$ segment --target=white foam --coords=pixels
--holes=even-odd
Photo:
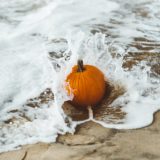
[[[27,99],[32,98],[39,95],[43,91],[47,88],[52,88],[56,84],[58,86],[58,78],[56,83],[54,84],[55,77],[55,72],[52,67],[49,61],[48,56],[43,43],[39,40],[29,37],[24,37],[20,39],[13,39],[16,41],[8,41],[3,43],[3,46],[1,46],[1,50],[0,57],[1,55],[0,72],[0,98],[0,109],[1,117],[0,115],[1,127],[0,138],[1,152],[6,151],[17,148],[19,146],[26,144],[34,143],[38,141],[48,142],[51,141],[55,141],[58,133],[62,134],[68,131],[72,132],[73,128],[68,128],[64,121],[65,117],[60,107],[63,103],[63,101],[57,102],[57,100],[46,106],[41,106],[42,108],[33,109],[24,105]],[[18,123],[7,125],[2,122],[14,117],[20,120],[16,122]],[[21,116],[22,118],[24,113],[32,122],[21,122]],[[18,110],[19,112],[15,113],[9,112],[13,110]],[[55,96],[58,94],[54,87]],[[6,44],[8,48],[3,48]]]
[[[92,37],[84,37],[83,51],[81,47],[80,50],[81,52],[76,53],[88,53],[82,56],[86,64],[92,64],[98,66],[103,72],[109,81],[113,83],[118,83],[125,87],[126,93],[115,100],[111,105],[113,107],[119,106],[123,106],[123,111],[127,112],[127,116],[123,124],[107,124],[101,121],[93,120],[94,121],[101,124],[106,127],[112,128],[123,129],[132,129],[142,127],[148,125],[152,122],[153,118],[153,113],[158,110],[160,106],[160,102],[159,97],[160,90],[159,83],[160,85],[160,80],[157,78],[150,77],[151,70],[149,66],[144,62],[139,63],[139,65],[135,66],[129,71],[124,70],[122,67],[123,57],[126,53],[124,52],[120,57],[115,59],[110,57],[110,52],[107,52],[109,47],[105,45],[105,40],[103,34],[97,34]],[[78,46],[75,43],[74,46]],[[90,44],[93,44],[92,48]],[[107,67],[111,65],[113,67]],[[74,55],[76,62],[76,57]],[[78,37],[80,38],[80,34]],[[77,42],[77,40],[74,41]]]

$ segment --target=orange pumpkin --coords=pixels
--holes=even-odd
[[[68,82],[68,86],[66,86],[66,87],[68,94],[71,94],[71,92],[74,96],[72,103],[76,106],[83,107],[94,106],[99,103],[102,98],[104,97],[105,91],[105,84],[104,75],[97,67],[90,65],[83,65],[83,61],[82,60],[78,60],[77,65],[76,65],[72,68],[72,72],[67,76],[66,82]]]

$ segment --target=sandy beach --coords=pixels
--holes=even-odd
[[[108,129],[101,126],[97,124],[92,122],[88,122],[77,127],[76,132],[74,135],[69,134],[65,135],[58,136],[56,143],[47,144],[43,143],[39,143],[37,144],[24,146],[22,149],[15,151],[8,152],[0,154],[0,160],[160,160],[160,154],[159,150],[160,146],[160,112],[155,113],[155,119],[152,125],[144,128],[133,130],[124,130]]]

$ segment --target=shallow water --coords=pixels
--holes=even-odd
[[[157,0],[142,0],[138,1],[120,0],[109,1],[107,0],[87,0],[83,3],[79,0],[71,0],[67,1],[59,0],[39,0],[33,1],[29,0],[17,1],[1,0],[0,7],[0,93],[0,152],[16,149],[25,144],[35,143],[40,141],[47,142],[52,142],[56,140],[57,134],[64,134],[67,132],[74,132],[75,126],[83,121],[77,122],[76,114],[80,116],[79,120],[87,120],[87,114],[76,110],[70,106],[68,110],[71,112],[71,108],[74,110],[69,115],[64,106],[62,110],[63,102],[73,98],[67,96],[64,90],[64,83],[66,75],[70,72],[72,67],[76,62],[78,58],[82,58],[86,64],[90,64],[95,65],[103,71],[112,89],[100,105],[98,109],[94,110],[94,122],[99,123],[105,127],[121,129],[127,129],[140,128],[150,124],[153,119],[153,113],[160,109],[160,69],[160,55],[159,51],[160,47],[160,34],[159,30],[160,21],[159,12],[160,2]],[[34,98],[40,96],[39,98]]]

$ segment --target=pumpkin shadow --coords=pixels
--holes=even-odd
[[[118,98],[125,93],[125,88],[119,84],[107,84],[107,91],[105,96],[104,97],[104,98],[99,105],[93,108],[93,112],[94,118],[95,120],[102,121],[109,124],[119,124],[124,122],[126,114],[122,109],[122,106],[112,106],[112,103]]]
[[[103,99],[102,99],[100,103],[93,107],[92,107],[94,119],[100,121],[102,121],[108,123],[112,123],[116,124],[123,123],[123,121],[125,118],[126,113],[122,111],[122,107],[121,106],[111,107],[112,102],[125,93],[125,91],[124,87],[118,84],[112,84],[106,83],[106,92]],[[77,106],[75,106],[69,101],[67,102],[65,102],[62,107],[66,115],[70,117],[72,120],[76,121],[80,121],[85,120],[89,118],[88,111],[88,110],[83,108],[83,109]]]

